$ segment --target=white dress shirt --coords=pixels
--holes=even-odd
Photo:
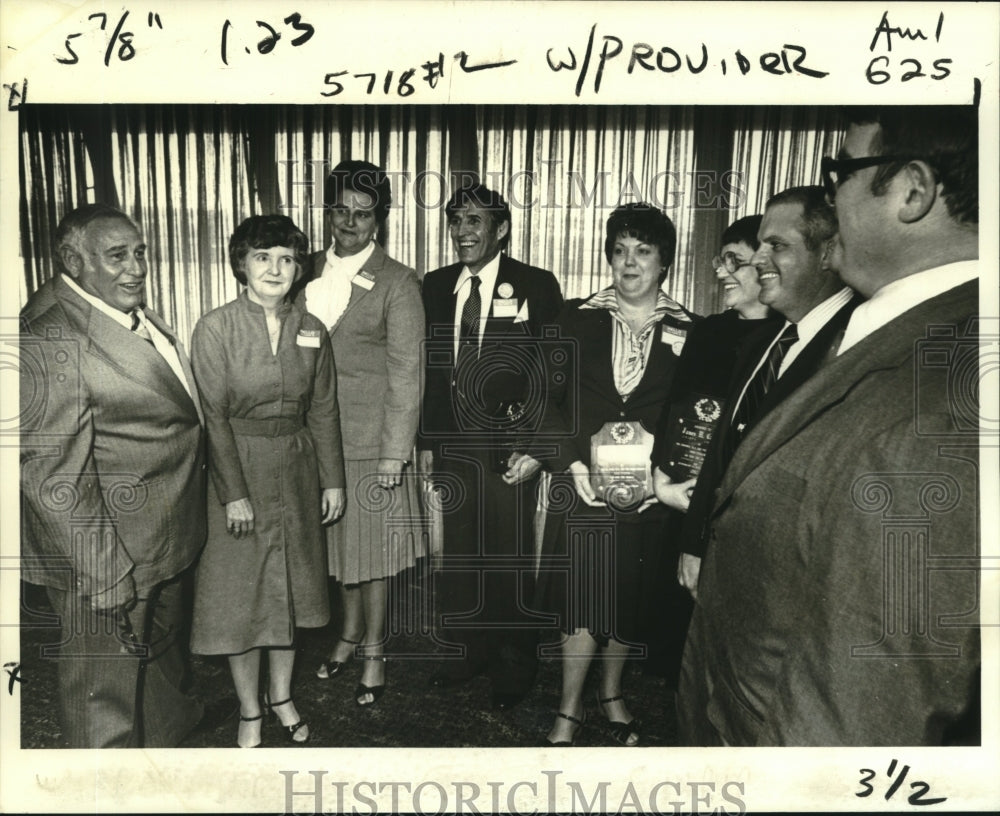
[[[176,349],[171,340],[160,331],[152,322],[147,319],[142,309],[138,308],[134,311],[139,318],[140,322],[147,330],[154,346],[170,367],[193,400],[197,399],[191,385],[187,380]],[[132,312],[125,312],[111,306],[104,301],[83,290],[70,275],[63,275],[64,282],[77,294],[93,307],[124,327],[132,332]]]
[[[908,310],[940,294],[978,277],[978,260],[968,260],[932,268],[890,282],[874,293],[871,298],[857,307],[850,319],[838,352],[838,356]]]
[[[780,378],[788,369],[792,362],[816,335],[842,307],[848,303],[855,293],[848,287],[844,287],[835,294],[813,308],[796,324],[797,340],[788,350],[782,360],[777,377]],[[742,401],[747,388],[769,356],[771,349],[791,322],[786,320],[784,325],[764,351],[757,365],[745,383],[740,395],[733,408],[732,416],[735,417],[737,409]]]
[[[500,258],[502,253],[498,253],[479,271],[478,276],[481,282],[479,288],[481,304],[481,308],[477,341],[477,347],[481,347],[482,338],[486,320],[491,313],[493,296],[499,269]],[[470,280],[473,275],[467,267],[463,267],[453,291],[456,296],[456,303],[453,321],[454,331],[453,350],[457,361],[460,337],[460,327],[463,308],[471,290]]]

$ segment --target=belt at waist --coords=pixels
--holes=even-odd
[[[229,422],[234,433],[242,435],[253,436],[275,437],[289,435],[296,433],[304,427],[304,423],[301,417],[288,417],[269,419],[253,419],[230,417]]]

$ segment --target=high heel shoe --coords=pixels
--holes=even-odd
[[[320,679],[332,679],[341,673],[349,661],[336,661],[332,659],[332,652],[331,657],[318,668],[315,675]],[[344,637],[339,637],[338,643],[343,642],[356,646],[362,642],[359,640],[351,640]]]
[[[369,686],[363,683],[359,683],[354,692],[355,701],[358,706],[363,708],[375,705],[384,693],[386,686],[384,679],[382,684],[375,686]],[[359,659],[374,660],[381,660],[384,664],[387,658],[381,657],[362,657]],[[367,695],[371,695],[371,701],[362,701]]]
[[[286,733],[286,737],[289,742],[298,745],[308,742],[310,736],[307,723],[300,718],[298,722],[290,725],[281,724]],[[278,718],[280,723],[280,718],[274,708],[293,702],[293,698],[290,697],[284,700],[272,702],[269,699],[269,695],[265,692],[264,699],[264,705],[267,710],[272,713]],[[305,733],[301,738],[297,738],[297,735]],[[302,732],[303,727],[307,730]]]
[[[251,745],[243,745],[240,741],[240,733],[242,730],[242,724],[238,731],[237,746],[241,748],[255,748],[260,747],[261,741],[259,738],[255,744]],[[261,721],[263,717],[263,713],[253,717],[245,717],[240,713],[239,719],[240,723]]]
[[[613,739],[622,746],[633,747],[639,745],[641,738],[639,729],[641,724],[636,717],[627,722],[608,720],[609,731]],[[608,717],[603,705],[623,700],[622,694],[607,698],[600,698],[598,691],[597,700],[602,712]]]
[[[580,718],[561,712],[557,712],[557,717],[568,721],[574,726],[569,740],[561,740],[553,742],[546,737],[540,744],[540,747],[554,747],[573,746],[580,731],[586,722],[587,716],[585,710]]]

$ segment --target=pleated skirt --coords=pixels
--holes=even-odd
[[[347,585],[391,577],[412,566],[428,552],[429,528],[422,515],[417,479],[409,466],[404,471],[402,484],[389,491],[378,486],[377,468],[378,460],[345,460],[347,492],[345,513],[339,521],[326,528],[329,574]]]

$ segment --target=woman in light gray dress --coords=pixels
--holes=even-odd
[[[286,216],[253,216],[242,223],[231,237],[229,249],[233,273],[247,288],[235,300],[204,315],[194,329],[191,356],[206,422],[210,470],[207,542],[196,571],[192,650],[199,654],[227,654],[241,708],[238,743],[242,748],[259,746],[262,714],[259,687],[261,651],[268,653],[269,685],[264,704],[278,716],[291,743],[306,742],[309,730],[297,712],[290,689],[294,658],[293,641],[296,627],[321,627],[330,620],[325,571],[326,556],[321,524],[333,522],[343,511],[345,497],[335,370],[329,341],[322,323],[285,299],[307,252],[307,239]]]

